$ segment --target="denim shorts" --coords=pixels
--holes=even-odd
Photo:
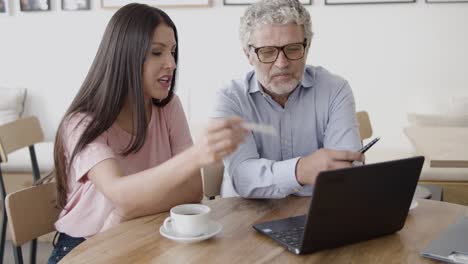
[[[57,232],[54,238],[54,240],[53,244],[54,248],[48,261],[48,264],[55,264],[57,263],[64,257],[74,248],[84,241],[85,239],[81,237],[77,238],[66,235],[67,234]],[[56,240],[57,236],[58,234],[58,239]]]

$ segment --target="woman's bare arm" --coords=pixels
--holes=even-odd
[[[198,203],[202,197],[202,187],[200,171],[201,167],[220,160],[234,151],[243,140],[246,132],[239,124],[243,121],[239,118],[231,118],[223,120],[214,120],[207,129],[199,142],[165,162],[155,167],[133,174],[125,176],[116,159],[108,159],[99,163],[88,172],[88,177],[96,186],[115,206],[118,214],[125,219],[166,211],[175,205],[185,203]]]

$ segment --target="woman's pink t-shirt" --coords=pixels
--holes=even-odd
[[[105,230],[119,222],[119,217],[115,214],[113,205],[110,200],[105,197],[87,177],[89,170],[102,161],[108,159],[116,159],[126,176],[158,165],[168,160],[193,144],[184,112],[178,97],[174,97],[164,108],[153,106],[151,119],[148,125],[145,143],[139,152],[124,157],[119,154],[128,144],[132,136],[114,123],[109,129],[78,153],[70,166],[69,162],[72,152],[79,138],[91,120],[84,114],[76,114],[65,123],[61,132],[64,140],[64,154],[69,168],[68,179],[68,191],[66,207],[61,212],[55,226],[58,231],[74,237],[89,237]]]

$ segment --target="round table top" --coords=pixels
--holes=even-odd
[[[270,220],[305,214],[311,198],[289,197],[281,200],[253,200],[238,198],[223,198],[203,202],[212,208],[211,218],[223,225],[223,230],[212,239],[190,244],[180,243],[167,239],[160,235],[159,228],[168,214],[167,212],[136,219],[122,223],[83,242],[64,258],[60,263],[203,263],[294,263],[298,262],[311,263],[438,263],[420,256],[419,252],[428,245],[430,241],[436,238],[460,217],[468,215],[468,207],[449,203],[418,199],[419,206],[409,212],[403,229],[394,234],[338,248],[320,251],[312,254],[298,256],[291,253],[269,238],[252,229],[253,224]]]

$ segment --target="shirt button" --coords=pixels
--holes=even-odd
[[[67,251],[68,248],[65,246],[63,247],[63,251]]]

